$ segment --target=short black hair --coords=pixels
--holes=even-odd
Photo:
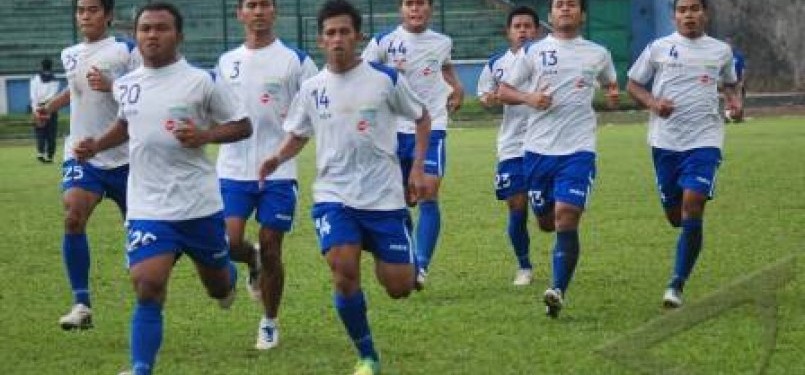
[[[45,58],[41,60],[41,70],[44,71],[52,71],[52,60],[49,58]]]
[[[531,8],[527,6],[518,6],[513,9],[508,15],[506,24],[509,29],[512,23],[515,16],[522,15],[531,16],[536,26],[539,27],[540,23],[539,17],[537,13]]]
[[[706,0],[699,0],[700,3],[704,9],[708,9],[708,1]],[[679,0],[673,0],[673,5],[674,9],[676,8],[678,1]]]
[[[237,7],[240,8],[242,7],[245,0],[238,0],[237,3]],[[272,4],[272,5],[276,6],[276,0],[271,0]]]
[[[323,24],[326,19],[332,18],[337,16],[346,15],[350,17],[356,32],[360,34],[362,19],[360,13],[356,7],[349,2],[344,0],[330,0],[325,3],[318,12],[317,21],[319,34],[323,32]]]
[[[156,2],[154,3],[150,3],[143,6],[137,11],[135,18],[135,34],[141,15],[146,11],[166,11],[170,13],[173,17],[175,26],[178,33],[182,33],[183,27],[183,19],[181,14],[178,8],[174,5],[170,3],[164,2]]]
[[[586,13],[587,9],[587,0],[579,0],[581,8],[581,11]],[[549,0],[549,12],[553,7],[554,0]],[[677,1],[675,0],[674,0],[675,2]]]
[[[433,6],[434,2],[434,0],[428,0],[429,5]],[[399,2],[401,6],[403,2],[404,1],[406,0],[400,0]]]
[[[110,14],[114,12],[115,2],[114,0],[99,0],[100,4],[103,9],[105,14]],[[75,4],[77,4],[79,0],[75,0]]]

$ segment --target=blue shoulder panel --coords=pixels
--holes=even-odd
[[[506,50],[494,54],[489,58],[488,65],[490,72],[493,72],[493,67],[496,62],[506,54]]]
[[[387,66],[383,64],[375,62],[369,62],[370,66],[379,71],[389,76],[393,84],[396,86],[398,77],[398,72],[394,69]]]
[[[299,60],[300,65],[304,63],[305,59],[309,58],[308,57],[308,54],[300,49],[294,47],[287,44],[283,41],[282,43],[285,47],[294,52],[297,56]]]
[[[379,33],[374,36],[375,41],[379,44],[382,40],[396,30],[396,28],[392,28],[392,29],[387,30]]]
[[[128,38],[121,37],[119,36],[115,36],[115,41],[120,43],[124,43],[127,47],[129,52],[131,53],[136,47],[136,45],[134,41]]]

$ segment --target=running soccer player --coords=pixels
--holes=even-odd
[[[677,32],[649,44],[629,71],[628,92],[638,101],[650,109],[648,140],[651,150],[660,198],[667,218],[672,227],[681,229],[676,248],[676,259],[671,278],[663,297],[663,305],[669,309],[682,306],[682,292],[702,248],[704,208],[708,200],[713,198],[717,170],[721,162],[724,136],[724,122],[719,112],[718,85],[723,83],[727,109],[738,115],[742,112],[742,103],[736,89],[737,80],[731,49],[727,44],[706,35],[708,0],[675,0],[673,4]],[[650,93],[646,88],[650,83],[652,88]]]
[[[264,315],[260,320],[255,348],[262,350],[274,348],[279,342],[277,319],[284,282],[284,269],[281,258],[284,233],[291,229],[297,201],[297,175],[295,161],[289,160],[263,184],[263,190],[258,187],[257,172],[263,156],[276,149],[285,135],[282,124],[292,100],[303,81],[317,73],[316,66],[306,54],[288,46],[274,35],[273,26],[276,19],[276,0],[238,0],[236,13],[239,21],[244,25],[245,41],[243,45],[222,55],[219,60],[217,70],[221,81],[229,86],[246,108],[253,126],[253,136],[242,141],[220,146],[217,167],[224,204],[224,212],[232,259],[249,264],[250,272],[249,284],[252,295],[260,300],[264,309]],[[255,247],[243,238],[246,222],[254,210],[260,224],[259,237],[259,259],[255,257]],[[259,262],[263,271],[259,272]]]
[[[523,140],[531,108],[525,105],[506,106],[497,139],[497,150],[498,162],[495,180],[496,195],[498,200],[505,200],[509,209],[508,234],[519,266],[513,284],[519,286],[531,284],[533,275],[532,266],[529,256],[530,239],[527,225],[528,211],[527,190],[522,168],[523,158]],[[504,74],[512,67],[525,44],[536,39],[539,32],[539,18],[534,10],[524,5],[513,9],[508,15],[506,33],[509,44],[508,49],[491,57],[488,63],[483,69],[478,81],[478,95],[482,104],[487,107],[499,106],[496,90]],[[528,87],[521,87],[521,91],[529,91]]]
[[[582,214],[588,202],[596,172],[595,135],[596,119],[592,104],[597,83],[606,89],[606,95],[611,107],[617,106],[618,88],[614,66],[608,50],[581,37],[581,30],[586,14],[586,2],[582,0],[551,0],[549,16],[555,30],[544,39],[527,47],[522,57],[504,77],[498,92],[503,103],[510,104],[526,104],[536,109],[530,116],[524,143],[525,154],[523,168],[527,182],[529,199],[538,220],[539,227],[544,231],[556,231],[556,240],[553,252],[553,284],[543,295],[547,315],[555,318],[563,307],[564,297],[576,267],[580,250],[578,229]],[[529,82],[536,91],[521,91],[516,88]]]
[[[118,107],[111,92],[113,80],[138,66],[140,58],[133,45],[108,35],[108,29],[113,18],[114,0],[77,0],[75,17],[84,40],[80,43],[62,50],[61,57],[69,86],[53,99],[36,108],[38,118],[46,119],[65,105],[70,104],[70,134],[65,141],[62,186],[65,218],[64,223],[65,232],[62,244],[62,253],[74,300],[73,309],[59,319],[59,324],[64,330],[92,328],[91,300],[89,286],[90,251],[86,230],[88,220],[97,205],[105,197],[112,199],[125,217],[126,182],[128,174],[128,150],[125,144],[107,150],[85,161],[78,161],[72,152],[74,144],[85,137],[95,137],[103,133],[115,119]]]
[[[361,16],[350,2],[342,0],[332,0],[324,4],[318,14],[318,43],[326,57],[326,66],[320,73],[303,83],[299,93],[294,100],[284,126],[288,134],[278,150],[264,160],[260,170],[260,179],[275,172],[286,161],[298,154],[311,137],[315,137],[317,174],[313,188],[314,204],[312,212],[321,250],[331,270],[334,284],[334,304],[340,318],[359,353],[359,361],[355,369],[355,375],[371,375],[380,373],[379,355],[375,349],[367,318],[367,303],[361,287],[360,262],[362,248],[370,251],[374,258],[376,276],[390,297],[397,299],[407,297],[415,286],[415,275],[413,242],[410,233],[411,223],[396,151],[397,146],[395,116],[401,116],[416,122],[416,152],[408,182],[409,202],[425,194],[424,165],[430,122],[426,109],[408,84],[404,76],[383,65],[360,60],[355,53],[361,38]]]
[[[399,0],[402,24],[391,32],[378,35],[371,39],[362,54],[364,60],[380,62],[395,69],[406,77],[412,88],[428,107],[433,124],[425,163],[425,178],[429,193],[419,199],[419,218],[416,227],[416,248],[418,264],[418,289],[424,286],[428,268],[435,250],[441,226],[441,215],[438,203],[438,191],[446,168],[446,132],[448,120],[448,111],[453,112],[459,109],[463,100],[463,88],[456,75],[451,59],[452,40],[447,36],[431,30],[429,24],[433,9],[433,0]],[[408,175],[414,158],[415,126],[410,120],[398,119],[398,154],[405,179]]]
[[[115,81],[114,96],[120,105],[119,117],[106,133],[98,138],[84,138],[73,151],[82,159],[87,159],[104,150],[123,144],[129,139],[131,176],[128,181],[127,212],[128,234],[127,255],[131,279],[136,295],[136,302],[131,323],[131,371],[125,374],[145,375],[153,373],[156,356],[162,341],[163,309],[166,298],[168,280],[175,263],[181,254],[187,254],[192,260],[209,295],[218,300],[221,308],[228,308],[233,303],[237,276],[236,268],[230,260],[226,239],[222,200],[214,165],[205,156],[204,145],[211,143],[226,143],[238,141],[251,135],[251,126],[246,112],[232,97],[225,86],[215,83],[209,72],[190,66],[176,51],[182,38],[182,17],[176,7],[168,3],[153,2],[140,8],[135,19],[136,38],[143,58],[143,67]]]

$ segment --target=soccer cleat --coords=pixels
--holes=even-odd
[[[549,288],[544,293],[543,300],[546,307],[546,315],[552,318],[557,318],[559,313],[563,306],[563,298],[561,290]]]
[[[663,305],[665,308],[672,309],[681,307],[683,303],[682,298],[682,291],[674,288],[668,288],[665,292],[663,298]]]
[[[380,366],[379,362],[373,359],[369,358],[363,358],[356,364],[355,369],[353,375],[376,375],[380,374]]]
[[[513,285],[518,286],[525,286],[531,284],[533,276],[533,272],[532,269],[518,269],[515,277],[513,281]]]
[[[126,370],[126,371],[121,372],[117,375],[134,375],[134,372],[130,370]]]
[[[249,291],[250,297],[254,300],[261,300],[262,298],[260,286],[259,282],[259,278],[262,268],[261,262],[260,247],[257,243],[254,248],[255,252],[255,267],[249,269],[249,276],[247,286]]]
[[[225,297],[217,300],[219,305],[221,309],[229,309],[234,303],[236,295],[236,288],[233,287]]]
[[[278,345],[279,337],[279,331],[276,322],[263,317],[260,322],[258,330],[257,340],[255,345],[255,349],[264,350],[272,349]]]
[[[420,291],[424,289],[427,277],[427,272],[425,269],[421,268],[417,271],[417,274],[415,280],[415,290]]]
[[[62,329],[67,330],[79,329],[81,330],[88,329],[93,327],[91,309],[85,305],[80,303],[74,305],[69,313],[63,316],[59,319],[59,323]]]

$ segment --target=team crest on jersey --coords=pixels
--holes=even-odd
[[[434,74],[439,71],[439,60],[434,58],[429,58],[425,60],[425,67],[422,72],[423,75],[427,77]]]
[[[167,131],[171,132],[177,129],[181,129],[193,125],[193,121],[190,117],[188,107],[184,105],[176,105],[168,108],[169,117],[164,121],[164,127]]]
[[[274,80],[268,80],[263,85],[263,93],[260,97],[261,104],[268,104],[274,100],[274,98],[278,96],[281,90],[281,82]]]
[[[369,131],[376,123],[377,113],[377,109],[373,108],[365,108],[359,110],[359,120],[357,124],[357,130],[361,133],[365,133]]]
[[[703,85],[709,85],[713,80],[713,78],[706,74],[705,74],[701,76],[699,80]]]

